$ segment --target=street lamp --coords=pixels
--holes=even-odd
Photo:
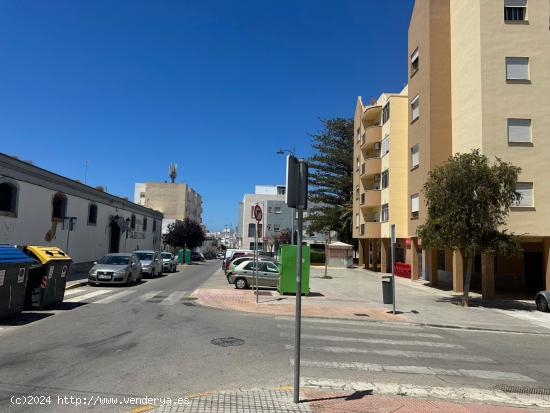
[[[295,213],[295,209],[291,208],[292,213],[291,226],[291,244],[294,245],[294,229]],[[292,149],[283,149],[281,148],[277,150],[276,154],[281,155],[285,155],[283,154],[288,153],[295,157],[295,146],[293,146]]]

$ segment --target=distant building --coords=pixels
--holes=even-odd
[[[254,249],[256,226],[256,221],[253,215],[253,207],[257,204],[261,206],[263,211],[263,219],[259,226],[260,237],[258,239],[258,248],[265,250],[273,250],[276,240],[284,230],[291,233],[293,227],[296,232],[296,220],[293,225],[292,209],[287,207],[285,203],[286,186],[282,185],[273,185],[271,186],[259,185],[255,187],[255,194],[245,194],[242,202],[239,203],[237,229],[236,228],[237,243],[240,248],[250,249]],[[324,243],[324,234],[315,234],[311,235],[307,230],[307,221],[304,221],[303,241],[308,244]],[[307,210],[303,215],[307,218]]]
[[[185,183],[172,183],[149,182],[145,183],[135,183],[134,202],[140,205],[148,207],[160,211],[164,214],[164,219],[162,225],[162,232],[166,233],[168,225],[178,220],[182,220],[188,218],[198,223],[202,223],[202,197],[194,190]]]
[[[138,249],[156,249],[160,248],[162,213],[136,204],[125,199],[106,193],[100,186],[96,189],[81,183],[0,153],[0,243],[20,245],[37,245],[56,246],[68,252],[75,263],[90,263],[110,252],[128,252]]]

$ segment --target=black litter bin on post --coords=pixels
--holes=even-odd
[[[55,304],[62,302],[64,297],[67,276],[72,262],[71,258],[64,252],[60,249],[56,247],[26,246],[24,252],[31,257],[40,261],[41,265],[38,267],[30,269],[25,298],[25,309],[42,309]]]
[[[25,293],[29,271],[29,266],[35,261],[13,246],[9,245],[0,245],[0,318],[2,318],[20,313],[24,307]]]
[[[383,302],[385,304],[393,304],[393,276],[383,276],[382,278],[382,282]]]

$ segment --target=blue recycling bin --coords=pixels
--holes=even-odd
[[[20,313],[23,309],[25,301],[25,294],[30,266],[36,263],[34,260],[13,246],[9,245],[0,245],[0,318],[11,316]]]

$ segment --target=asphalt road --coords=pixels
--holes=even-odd
[[[220,261],[215,261],[182,268],[179,272],[130,287],[86,287],[68,291],[64,304],[53,310],[24,315],[9,323],[0,323],[0,411],[17,412],[74,412],[90,410],[96,412],[130,411],[131,405],[102,405],[107,397],[116,397],[124,404],[124,397],[184,397],[207,391],[277,387],[292,383],[292,320],[284,317],[262,316],[205,308],[196,305],[188,296],[211,277],[223,277],[218,271]],[[341,381],[410,383],[414,385],[492,388],[497,385],[550,388],[549,330],[543,335],[511,334],[404,326],[388,323],[310,319],[304,321],[303,336],[302,373],[305,378],[337,382]],[[26,399],[47,404],[14,406],[12,396],[51,396],[50,403],[44,398]],[[223,347],[211,343],[218,338],[236,338],[239,345]],[[78,396],[80,402],[93,405],[74,406]],[[64,396],[75,398],[72,405]]]

